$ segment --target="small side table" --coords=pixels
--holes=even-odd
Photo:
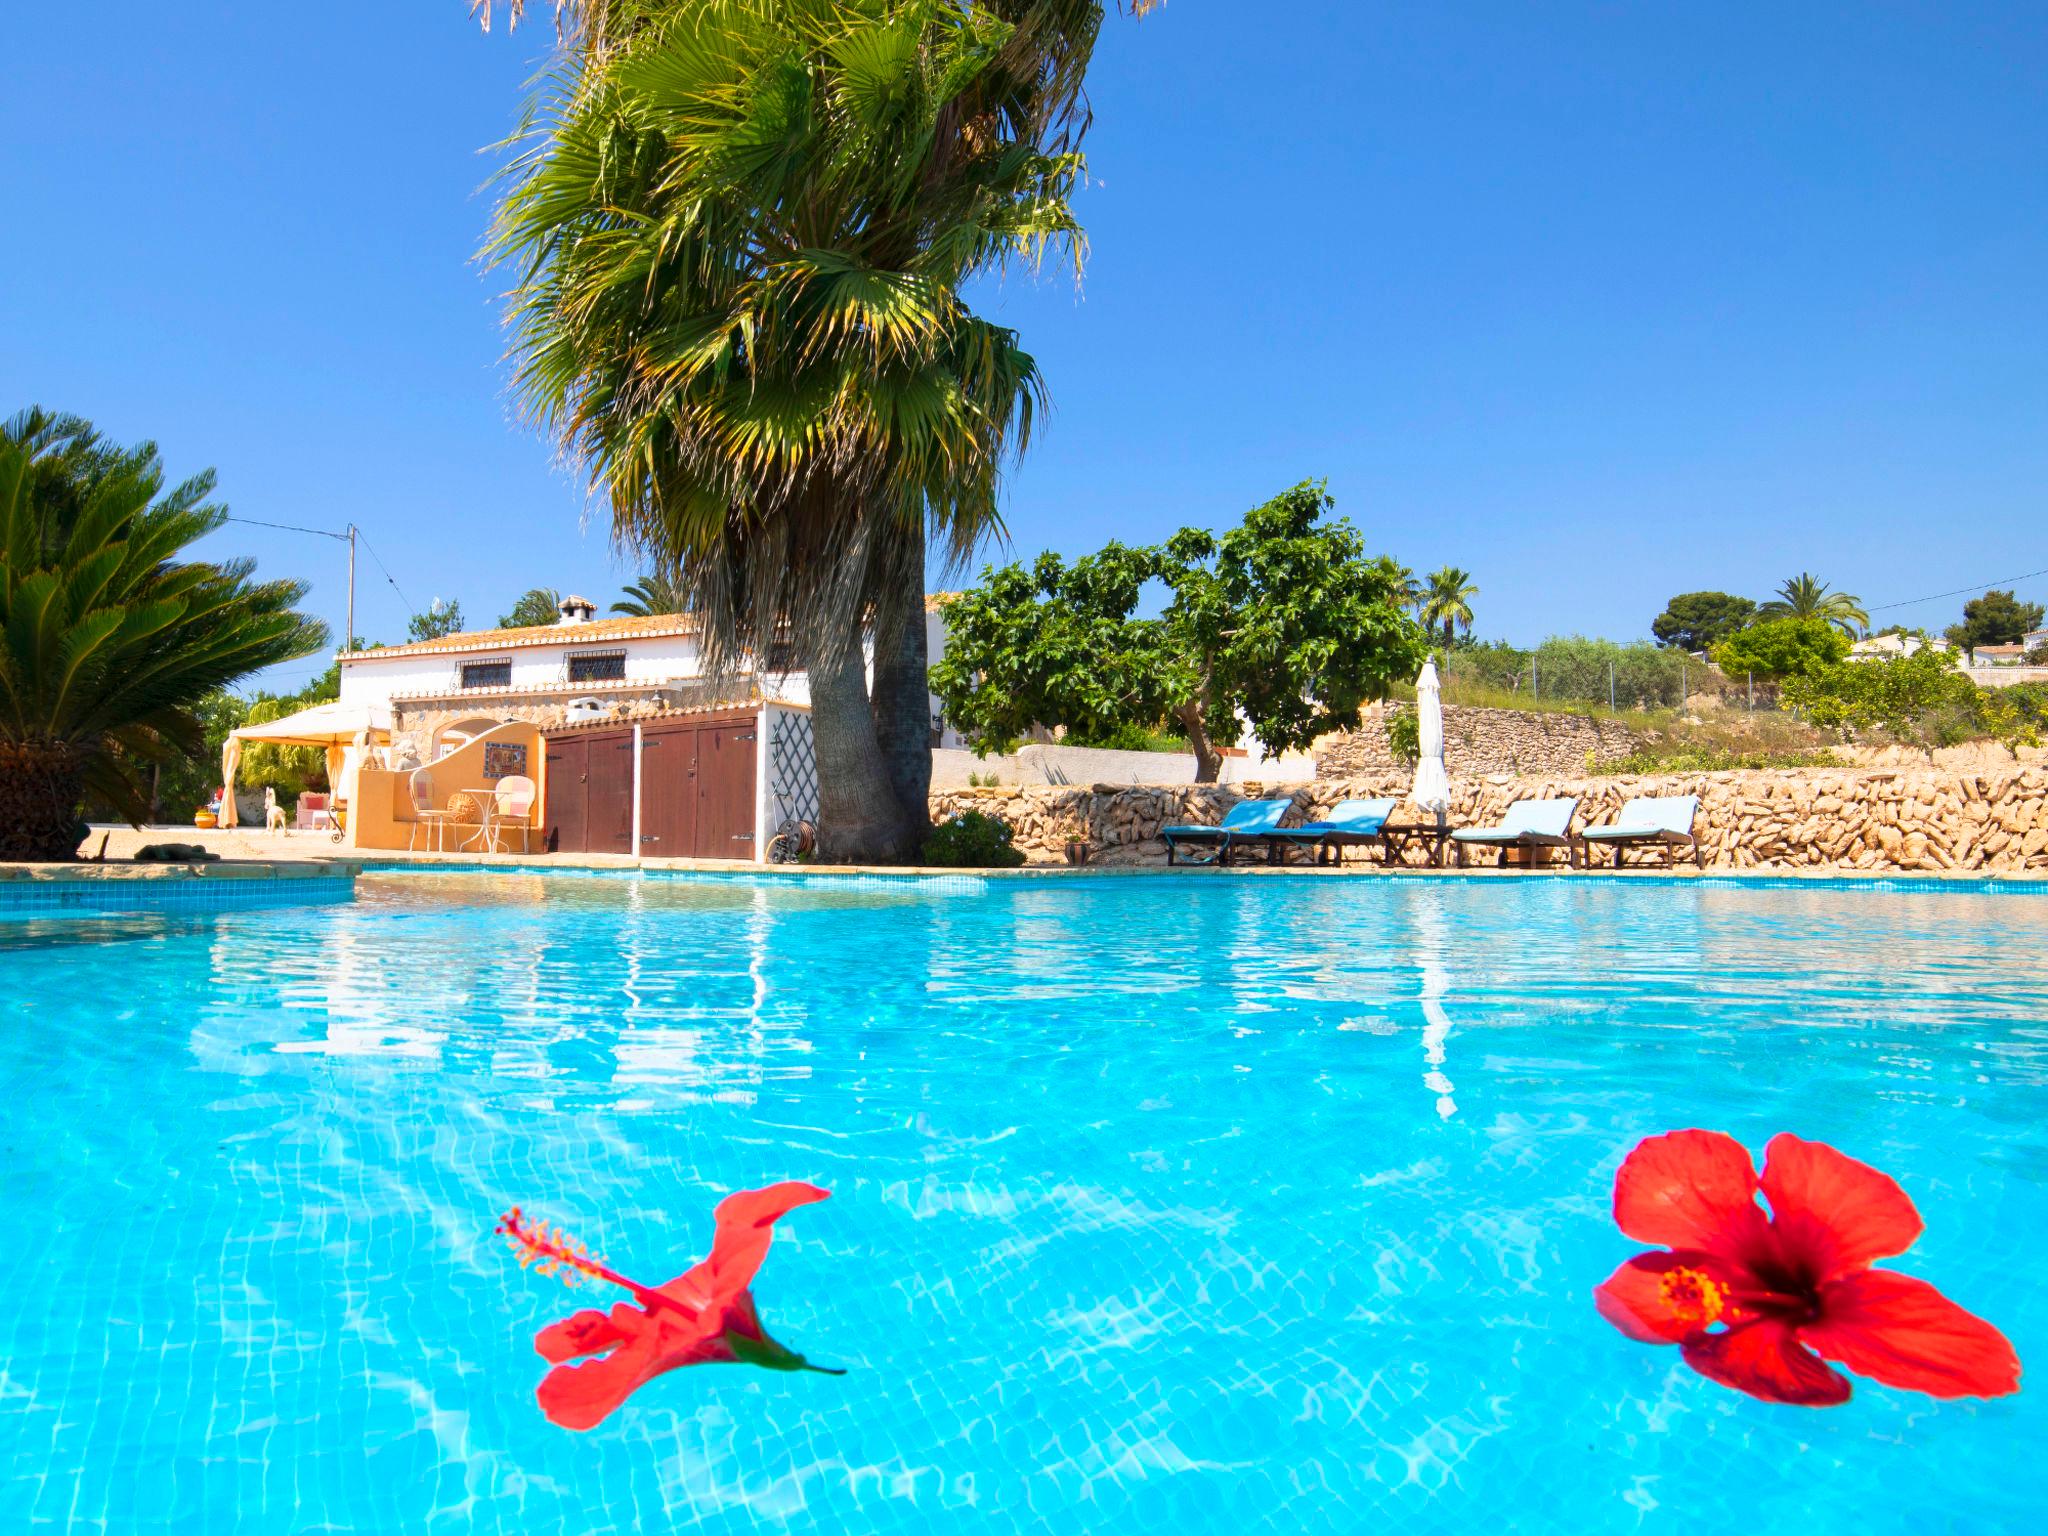
[[[1443,868],[1445,848],[1450,841],[1452,829],[1447,825],[1441,826],[1431,823],[1383,824],[1380,830],[1384,853],[1384,863],[1390,866],[1403,861],[1409,846],[1425,846],[1427,867]]]

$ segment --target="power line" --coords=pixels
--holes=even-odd
[[[406,607],[410,616],[418,618],[418,610],[412,605],[364,534],[358,528],[357,536],[362,545],[370,554],[389,584]]]
[[[2018,583],[2048,574],[2048,568],[2017,576],[2001,578],[1923,597],[1876,606],[1867,610],[1873,613],[1966,594],[1978,593],[2002,586],[2012,586]]]
[[[349,541],[349,533],[286,524],[236,516],[228,516],[225,521],[288,531],[292,531],[335,539],[344,542]]]

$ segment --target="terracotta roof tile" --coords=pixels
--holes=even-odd
[[[490,652],[539,645],[569,645],[578,647],[603,642],[693,634],[696,630],[695,620],[687,615],[660,615],[648,617],[631,616],[594,620],[572,625],[557,624],[459,633],[432,640],[346,653],[340,658],[343,664],[421,655]]]

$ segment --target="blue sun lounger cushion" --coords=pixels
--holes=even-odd
[[[1169,864],[1176,861],[1177,845],[1181,842],[1216,842],[1220,857],[1226,857],[1232,844],[1238,840],[1259,841],[1279,831],[1279,822],[1294,804],[1290,796],[1268,800],[1245,800],[1232,807],[1218,826],[1185,825],[1162,828],[1160,836],[1168,845]]]

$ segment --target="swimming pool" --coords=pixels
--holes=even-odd
[[[30,923],[0,929],[0,1080],[10,1085],[0,1197],[0,1529],[190,1532],[1095,1531],[1976,1532],[2036,1525],[2048,1507],[2043,1395],[1941,1402],[1861,1381],[1844,1408],[1773,1407],[1717,1386],[1607,1327],[1588,1293],[1634,1250],[1607,1212],[1616,1166],[1639,1137],[1693,1124],[1727,1130],[1755,1151],[1781,1129],[1831,1143],[1899,1178],[1929,1223],[1900,1268],[1998,1324],[2037,1371],[2048,1362],[2048,895],[1568,880],[1118,878],[792,887],[761,879],[365,874],[352,906]],[[517,1200],[657,1284],[703,1255],[719,1195],[791,1177],[834,1192],[784,1220],[754,1289],[771,1331],[845,1378],[708,1367],[660,1377],[587,1436],[553,1428],[535,1408],[534,1330],[592,1301],[520,1270],[490,1233],[495,1213]]]

